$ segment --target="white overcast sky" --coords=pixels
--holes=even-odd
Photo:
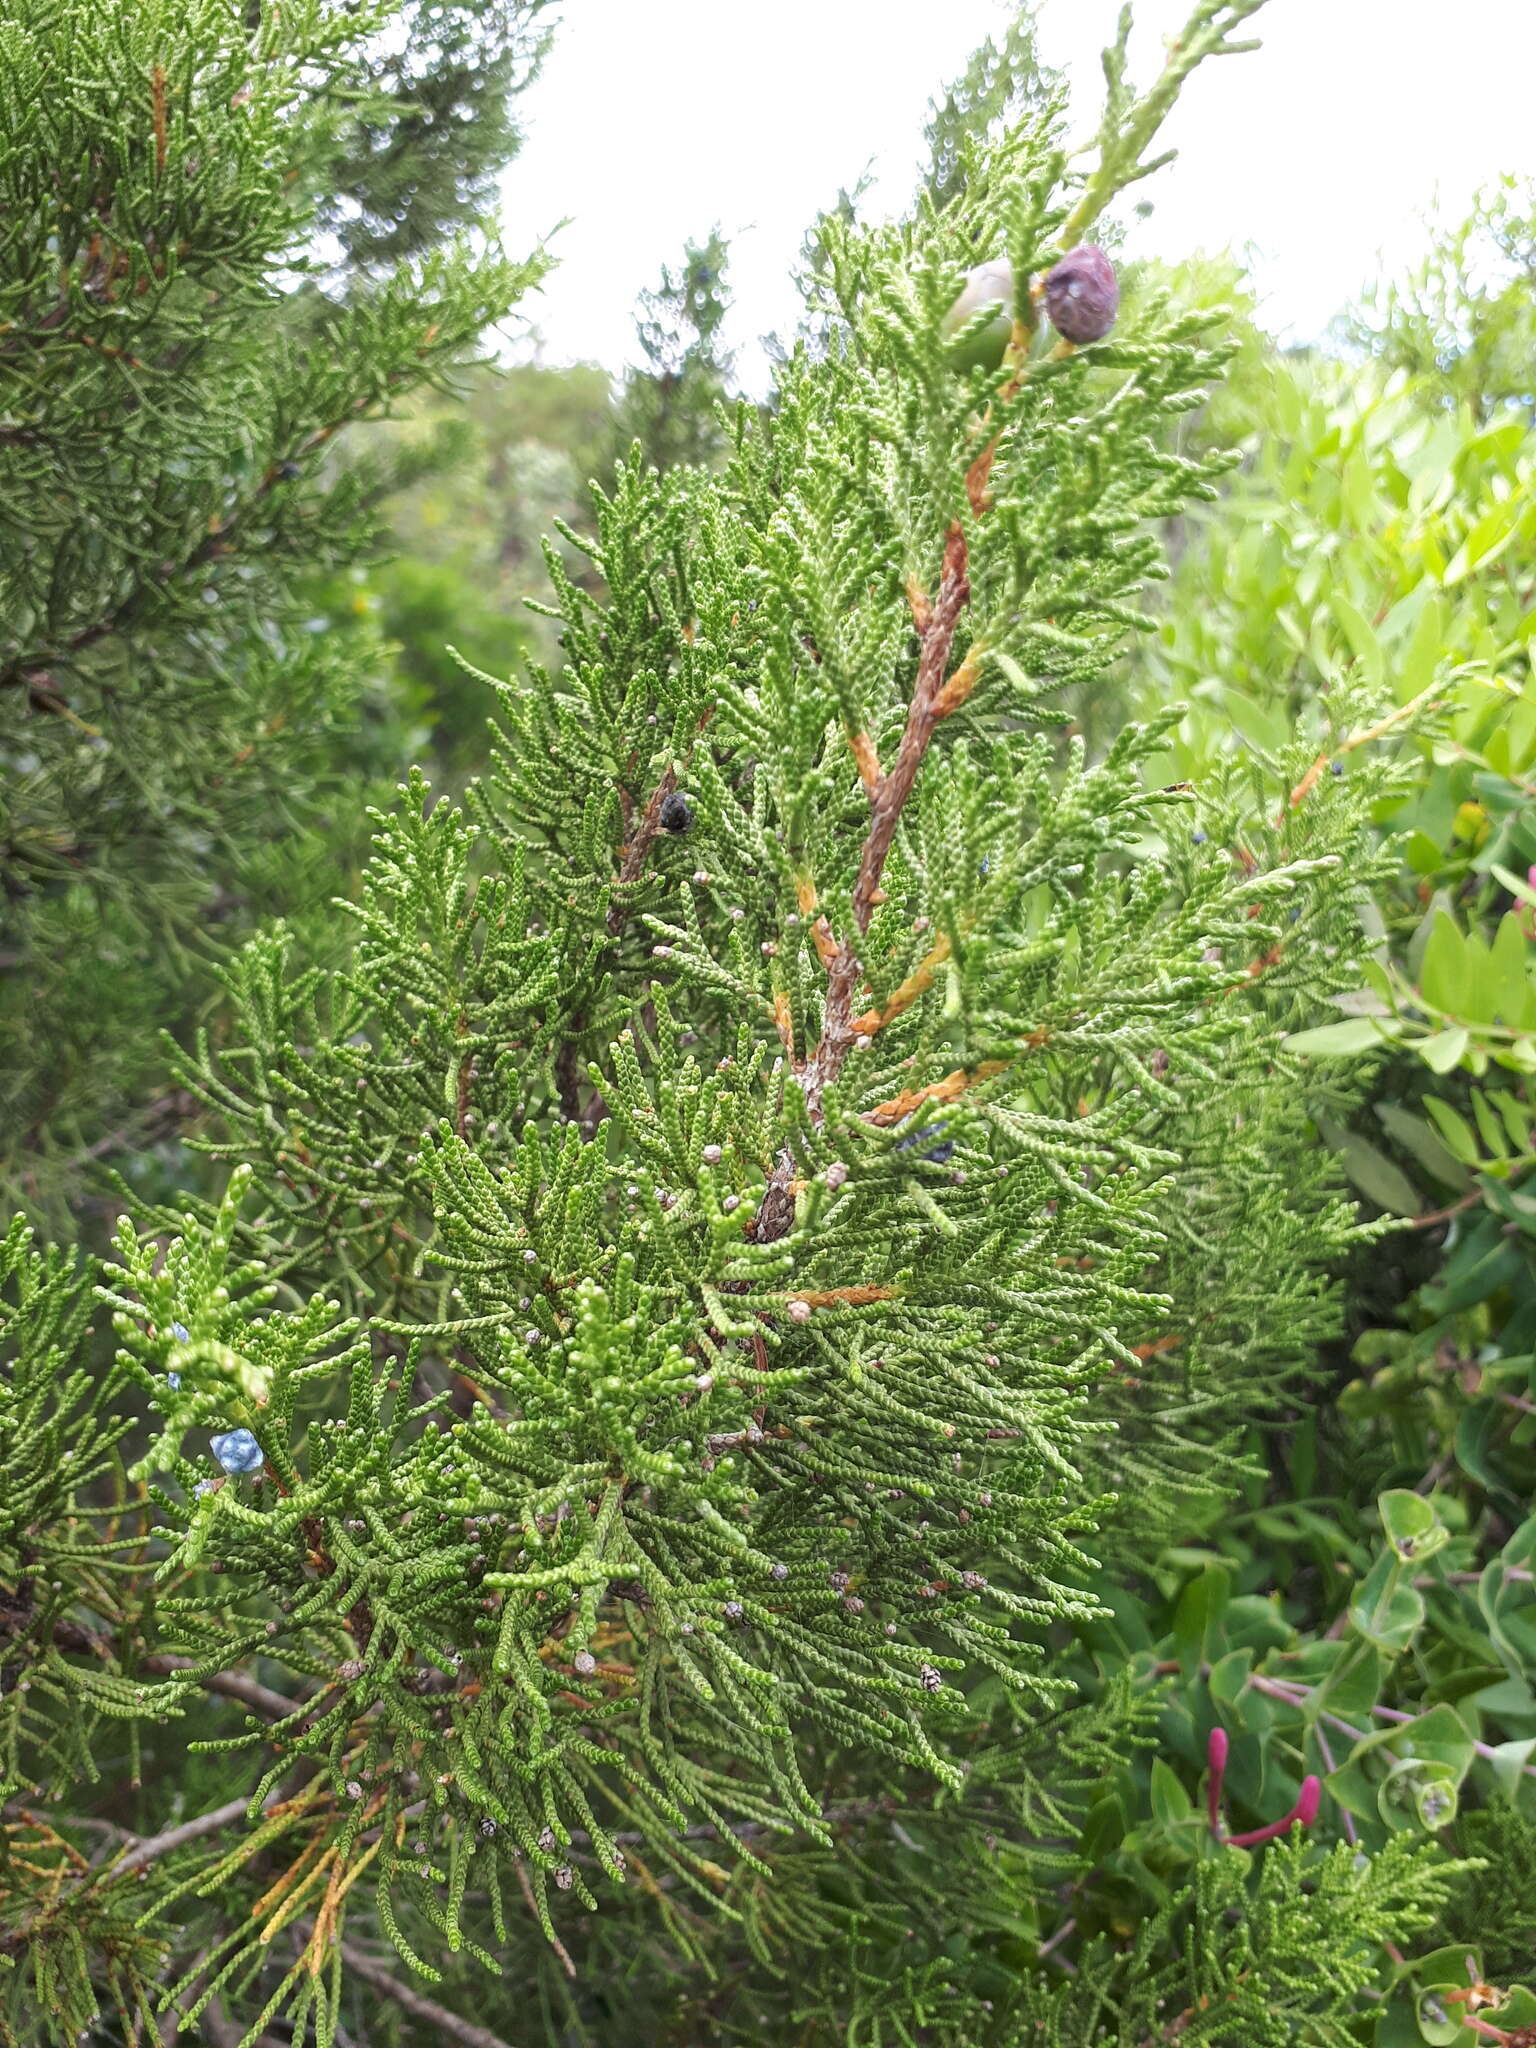
[[[515,350],[549,362],[633,360],[635,296],[717,221],[732,240],[730,339],[749,388],[765,382],[758,336],[793,327],[798,305],[788,278],[806,224],[869,164],[878,182],[866,206],[892,213],[904,207],[917,177],[927,99],[961,70],[971,49],[1011,15],[1007,0],[568,0],[545,71],[521,104],[529,138],[506,178],[506,235],[516,251],[570,218],[552,244],[560,265],[529,309],[538,333]],[[1250,252],[1268,324],[1293,338],[1312,338],[1377,265],[1410,259],[1435,196],[1454,208],[1500,171],[1536,175],[1536,0],[1270,0],[1244,31],[1262,37],[1262,50],[1205,64],[1192,78],[1165,132],[1179,159],[1140,189],[1155,211],[1133,231],[1133,248],[1166,255],[1227,247]],[[1041,0],[1041,54],[1069,74],[1079,135],[1096,118],[1101,76],[1097,59],[1118,15],[1118,0]],[[1189,0],[1139,0],[1132,53],[1138,83],[1156,72],[1164,38],[1187,17]]]

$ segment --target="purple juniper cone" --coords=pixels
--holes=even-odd
[[[1048,274],[1045,281],[1046,308],[1052,325],[1063,338],[1077,345],[1103,339],[1114,326],[1118,310],[1119,294],[1116,272],[1102,249],[1092,245],[1081,245],[1068,253]]]

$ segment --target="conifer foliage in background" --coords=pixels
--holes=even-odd
[[[617,409],[617,432],[621,449],[637,441],[649,463],[661,471],[684,463],[710,465],[722,458],[728,440],[720,415],[731,386],[732,352],[723,347],[722,330],[731,303],[725,280],[729,248],[717,225],[702,244],[687,243],[680,268],[663,267],[657,289],[641,293],[635,331],[645,363],[628,376]]]
[[[423,257],[453,232],[479,232],[497,215],[497,178],[519,148],[515,101],[536,76],[550,39],[551,0],[398,0],[384,15],[380,33],[368,46],[366,79],[358,88],[327,103],[312,180],[319,229],[335,237],[347,269],[371,276],[406,259]]]
[[[625,461],[595,507],[598,594],[552,567],[565,664],[502,684],[491,765],[456,804],[413,776],[376,835],[341,966],[295,964],[280,926],[251,939],[227,971],[235,1027],[179,1062],[229,1177],[222,1201],[125,1220],[99,1291],[118,1343],[108,1374],[80,1367],[85,1283],[16,1227],[0,1251],[6,1407],[0,1413],[0,1741],[8,1822],[0,1874],[0,2015],[13,2040],[458,2041],[1030,2044],[1459,2042],[1456,2001],[1499,1999],[1423,1949],[1453,1886],[1475,1880],[1435,1839],[1475,1758],[1518,1787],[1527,1750],[1475,1740],[1447,1701],[1362,1729],[1425,1608],[1418,1575],[1449,1541],[1429,1499],[1389,1494],[1380,1549],[1342,1626],[1299,1646],[1278,1607],[1204,1571],[1167,1614],[1145,1584],[1158,1543],[1216,1522],[1251,1475],[1254,1427],[1300,1393],[1340,1315],[1328,1267],[1359,1234],[1284,1042],[1359,980],[1360,895],[1388,871],[1371,820],[1399,785],[1363,740],[1341,778],[1298,741],[1265,768],[1221,758],[1194,790],[1159,775],[1177,712],[1126,728],[1093,760],[1052,707],[1118,657],[1161,561],[1149,524],[1212,492],[1223,462],[1169,446],[1224,358],[1212,321],[1146,293],[1116,328],[1073,344],[1054,268],[1154,164],[1158,125],[1197,64],[1238,49],[1261,0],[1200,0],[1148,91],[1130,88],[1122,27],[1096,150],[1068,157],[1059,98],[1044,92],[907,223],[821,222],[822,296],[766,414],[741,407],[723,468]],[[1529,1571],[1519,1537],[1476,1597],[1517,1659]],[[995,350],[951,309],[979,263],[1012,280]],[[1337,712],[1370,733],[1381,682],[1345,678]]]
[[[538,276],[538,262],[511,262],[483,239],[448,238],[475,222],[488,171],[511,152],[505,99],[529,53],[529,9],[402,9],[390,0],[272,6],[10,0],[0,15],[0,785],[0,1179],[37,1205],[73,1194],[94,1152],[149,1139],[170,1111],[154,1036],[208,990],[208,944],[303,878],[324,860],[312,835],[339,780],[335,762],[379,650],[314,632],[305,581],[374,547],[376,479],[328,465],[339,432],[435,382]],[[346,258],[305,281],[320,227],[339,233]],[[391,84],[424,95],[404,108]]]
[[[930,104],[924,135],[930,152],[923,185],[931,202],[941,207],[961,198],[966,187],[968,162],[1005,126],[1049,106],[1062,90],[1063,79],[1040,61],[1036,32],[1036,7],[1022,6],[996,37],[988,37],[973,54],[963,74]]]

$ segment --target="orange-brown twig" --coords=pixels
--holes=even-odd
[[[899,1016],[924,994],[936,979],[938,968],[951,956],[951,943],[948,934],[941,934],[920,963],[900,985],[881,1010],[868,1010],[852,1021],[851,1028],[856,1035],[872,1035]]]
[[[925,1103],[941,1103],[955,1100],[970,1088],[1006,1069],[1011,1062],[1004,1060],[983,1061],[974,1069],[956,1069],[941,1080],[915,1090],[906,1090],[882,1103],[868,1113],[867,1121],[881,1127],[889,1127],[902,1121]]]
[[[1183,1340],[1180,1335],[1171,1333],[1157,1340],[1134,1348],[1133,1355],[1143,1361],[1165,1354],[1181,1347]]]
[[[829,967],[837,954],[837,943],[825,916],[818,914],[819,897],[815,883],[811,876],[803,870],[796,875],[797,904],[802,916],[813,918],[812,938],[823,964]]]
[[[1283,808],[1276,822],[1283,823],[1286,808],[1294,809],[1300,805],[1315,786],[1332,760],[1384,736],[1420,709],[1436,699],[1439,689],[1439,684],[1431,684],[1406,704],[1401,706],[1373,725],[1346,736],[1331,756],[1327,751],[1321,752],[1291,792],[1287,806]]]
[[[870,1283],[863,1283],[835,1289],[816,1291],[798,1291],[789,1297],[790,1302],[799,1302],[813,1308],[841,1305],[859,1305],[896,1298],[900,1290],[893,1286]]]
[[[872,802],[876,798],[882,778],[882,773],[872,740],[867,733],[861,731],[849,735],[849,742],[864,787]]]
[[[793,1056],[793,1029],[790,1002],[787,992],[781,989],[775,993],[773,1001],[773,1013],[775,1025],[781,1043],[786,1051]]]
[[[167,155],[166,75],[163,67],[157,64],[153,68],[151,79],[152,93],[152,116],[155,145],[156,174],[158,178],[164,175]]]

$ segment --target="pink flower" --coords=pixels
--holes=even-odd
[[[1219,1834],[1222,1788],[1229,1747],[1227,1734],[1221,1726],[1212,1728],[1208,1741],[1207,1752],[1209,1775],[1207,1794],[1207,1807],[1210,1826],[1213,1834]]]
[[[1310,1826],[1316,1818],[1319,1809],[1322,1787],[1318,1776],[1309,1774],[1303,1781],[1297,1800],[1291,1810],[1279,1820],[1257,1830],[1227,1838],[1230,1845],[1245,1848],[1257,1846],[1288,1833],[1294,1825]]]

